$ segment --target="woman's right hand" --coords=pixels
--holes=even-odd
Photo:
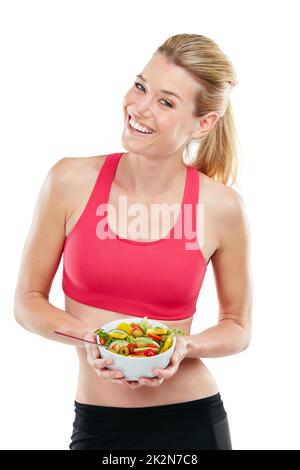
[[[118,370],[109,370],[106,366],[114,363],[114,361],[110,359],[106,359],[101,357],[99,350],[97,346],[90,343],[85,343],[87,354],[87,361],[92,368],[98,376],[102,379],[107,380],[111,382],[118,383],[123,383],[119,381],[125,376],[122,372]],[[83,337],[84,339],[96,342],[96,335],[90,333]]]

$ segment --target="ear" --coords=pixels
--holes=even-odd
[[[210,132],[213,128],[217,122],[219,118],[219,116],[217,112],[210,112],[212,113],[208,113],[200,118],[200,121],[198,117],[198,120],[196,124],[195,129],[192,133],[192,139],[196,140],[199,139]]]

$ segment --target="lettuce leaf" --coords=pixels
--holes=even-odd
[[[172,329],[171,332],[176,335],[185,335],[185,334],[184,330],[180,329]]]
[[[146,316],[147,317],[143,317],[143,319],[138,323],[137,324],[143,329],[145,333],[148,331],[146,330],[153,327],[151,323],[148,321],[148,317]]]
[[[103,345],[106,347],[110,345],[110,344],[114,339],[109,336],[107,332],[101,329],[99,329],[95,331],[95,335],[96,333],[97,335],[106,339],[106,343]]]
[[[127,335],[126,340],[131,343],[135,343],[138,338],[137,338],[132,335]]]

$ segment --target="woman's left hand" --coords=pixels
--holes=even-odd
[[[119,380],[119,383],[126,385],[133,389],[140,387],[144,385],[152,387],[156,387],[162,385],[163,381],[169,379],[176,373],[181,362],[186,355],[187,351],[187,340],[185,336],[176,336],[176,344],[168,366],[164,369],[154,369],[153,371],[157,377],[152,378],[142,377],[137,381],[128,381],[124,379]]]

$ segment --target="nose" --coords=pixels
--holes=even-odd
[[[142,96],[144,97],[140,97],[135,103],[135,115],[138,120],[138,115],[145,116],[143,117],[151,116],[151,98],[146,96]]]

